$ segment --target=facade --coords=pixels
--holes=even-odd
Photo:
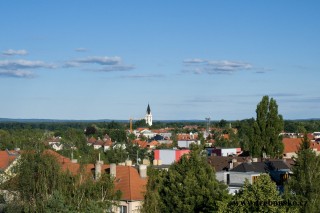
[[[178,140],[178,147],[183,148],[190,148],[191,143],[192,144],[195,144],[200,145],[200,141],[198,140],[199,141],[191,140]]]
[[[228,185],[228,189],[230,194],[234,194],[241,189],[244,185],[246,179],[252,184],[262,173],[269,174],[271,179],[275,182],[277,186],[279,191],[283,191],[284,183],[288,178],[291,172],[289,167],[285,161],[281,160],[269,160],[262,162],[258,162],[258,159],[254,158],[253,157],[253,161],[245,162],[238,164],[235,158],[230,163],[230,171],[222,171],[216,172],[216,176],[217,180],[221,181]]]
[[[149,104],[148,104],[146,113],[145,118],[146,124],[149,124],[147,125],[152,126],[152,117],[151,110]]]
[[[216,149],[211,149],[211,153],[209,153],[210,157],[211,155],[222,156],[239,155],[241,152],[241,148],[214,148]]]
[[[191,151],[188,149],[181,150],[167,149],[162,149],[158,150],[154,150],[154,160],[156,160],[162,164],[167,165],[169,165],[175,162],[180,160],[180,158],[185,154],[187,154]]]

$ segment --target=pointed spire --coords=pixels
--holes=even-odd
[[[147,112],[148,116],[151,112],[151,110],[148,102]]]

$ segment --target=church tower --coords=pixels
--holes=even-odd
[[[150,126],[152,126],[152,117],[151,110],[149,104],[148,104],[146,113],[145,117],[146,123],[147,124]]]

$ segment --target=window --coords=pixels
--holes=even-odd
[[[120,206],[120,213],[127,213],[127,206]]]

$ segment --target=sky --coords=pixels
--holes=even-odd
[[[1,0],[0,8],[0,118],[74,119],[79,120],[104,119],[140,119],[144,117],[149,102],[154,120],[178,120],[197,119],[204,120],[209,117],[213,120],[238,120],[256,117],[255,109],[265,94],[277,101],[279,112],[286,119],[320,118],[320,1],[270,0],[266,1],[232,0],[174,0],[151,1],[147,0],[89,0],[70,1],[62,0],[49,1],[31,0],[25,1]]]

